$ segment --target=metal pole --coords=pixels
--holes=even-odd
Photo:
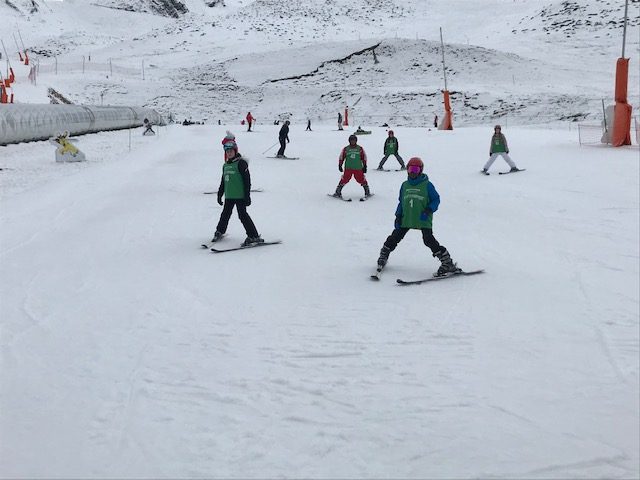
[[[85,71],[85,57],[83,54],[82,59],[83,59],[82,62],[82,72],[84,75]]]
[[[268,151],[270,150],[277,145],[278,145],[279,142],[277,142],[275,143],[266,150],[263,152],[261,153],[264,154]]]
[[[607,132],[608,131],[607,126],[606,111],[604,101],[604,99],[602,99],[603,118],[605,132]]]
[[[15,34],[12,33],[13,39],[14,37],[14,42],[16,45],[18,51],[20,51],[20,49],[16,39]]]
[[[447,89],[446,68],[445,62],[444,45],[443,40],[442,29],[440,26],[440,34],[442,53],[443,72],[444,80],[444,86],[445,92]]]
[[[58,71],[57,64],[57,56],[54,56],[55,62],[55,73],[57,76]]]
[[[10,62],[8,54],[5,46],[3,40],[0,40],[0,42],[2,45],[4,51],[7,58],[7,77],[9,76],[9,72],[8,68],[10,67]]]
[[[23,49],[23,51],[26,51],[26,48],[25,48],[23,40],[21,36],[20,30],[18,28],[17,32],[18,30],[19,38],[20,38]]]
[[[113,76],[112,67],[112,62],[110,57],[109,59],[110,75]]]
[[[145,80],[144,62],[144,58],[142,61],[142,79]]]
[[[580,147],[582,145],[581,138],[581,128],[579,124],[578,126],[579,142]]]
[[[628,0],[626,0],[625,5],[624,19],[623,32],[623,37],[622,54],[621,58],[625,58],[625,54],[626,34],[627,27],[628,7]]]

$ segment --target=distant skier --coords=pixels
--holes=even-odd
[[[356,180],[364,189],[365,197],[371,196],[370,189],[367,181],[365,175],[367,171],[367,157],[363,148],[357,144],[358,137],[353,134],[349,136],[349,145],[343,148],[339,157],[339,171],[344,173],[343,174],[333,196],[339,198],[343,197],[341,193],[344,186],[350,181],[353,175]]]
[[[501,132],[501,125],[495,125],[494,129],[494,133],[491,139],[490,152],[490,157],[482,170],[485,175],[489,174],[489,169],[499,155],[503,157],[503,158],[509,166],[511,172],[515,172],[519,170],[509,155],[509,150],[506,138]]]
[[[401,186],[399,194],[399,201],[395,214],[394,230],[386,239],[380,251],[380,255],[377,261],[378,269],[384,268],[388,260],[389,255],[396,247],[410,229],[417,229],[421,231],[424,244],[431,250],[432,254],[440,260],[441,264],[434,276],[440,276],[460,270],[452,260],[448,250],[437,241],[433,234],[432,227],[433,212],[437,211],[440,201],[440,197],[434,186],[423,171],[424,167],[423,161],[418,157],[412,157],[407,164],[407,170],[408,178]]]
[[[394,131],[389,129],[388,133],[388,137],[385,141],[383,151],[383,157],[377,169],[378,170],[382,170],[385,163],[390,155],[394,155],[396,159],[400,164],[401,170],[405,170],[405,166],[403,160],[398,152],[399,146],[397,138],[394,135]]]
[[[311,126],[311,120],[309,119],[308,118],[307,123],[306,131],[312,131]]]
[[[435,114],[433,124],[433,125],[436,129],[438,126],[438,116],[439,115]]]
[[[248,112],[246,119],[248,126],[248,130],[246,131],[250,132],[253,130],[251,130],[254,120],[255,122],[255,118],[252,116],[251,112]]]
[[[155,135],[155,131],[152,128],[152,126],[147,117],[143,121],[143,125],[145,128],[144,132],[143,130],[143,135]]]
[[[285,157],[284,153],[286,148],[286,144],[289,143],[289,137],[288,137],[290,121],[286,120],[282,126],[279,132],[279,136],[280,148],[277,153],[276,158],[283,158]]]
[[[341,131],[343,130],[343,118],[341,113],[339,111],[338,116],[338,130]]]
[[[260,236],[253,222],[246,209],[251,205],[250,191],[251,185],[250,173],[247,161],[242,157],[234,140],[223,141],[223,147],[225,154],[225,162],[223,166],[221,182],[217,194],[218,205],[224,205],[212,242],[218,241],[226,232],[231,215],[235,206],[240,220],[245,229],[247,237],[241,246],[265,242]]]

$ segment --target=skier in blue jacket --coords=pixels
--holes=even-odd
[[[417,229],[421,231],[424,244],[431,250],[432,254],[440,260],[441,265],[434,276],[439,276],[460,271],[452,259],[447,249],[439,243],[433,235],[432,226],[433,213],[437,211],[440,201],[440,196],[428,177],[423,171],[424,165],[421,159],[417,157],[412,157],[407,164],[408,179],[401,185],[399,196],[399,201],[395,214],[394,231],[386,238],[377,262],[379,270],[385,267],[390,253],[394,250],[410,229]]]

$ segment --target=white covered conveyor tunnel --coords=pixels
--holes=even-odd
[[[161,115],[153,109],[138,107],[108,106],[92,106],[49,104],[1,104],[0,109],[0,145],[43,140],[49,139],[59,133],[67,131],[71,136],[92,133],[101,131],[133,128],[142,126],[145,118],[155,125],[163,123]]]

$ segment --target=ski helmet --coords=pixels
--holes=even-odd
[[[388,133],[388,135],[394,135],[394,131],[393,130],[389,130]]]
[[[223,148],[225,152],[231,150],[235,150],[237,153],[238,148],[236,142],[233,140],[229,140],[224,143],[223,144]]]
[[[501,131],[501,126],[498,124],[494,126],[494,130],[496,129],[500,129]]]
[[[358,139],[356,135],[355,134],[351,134],[353,135],[350,135],[348,139],[350,143],[353,140],[357,142]]]
[[[423,173],[424,165],[423,161],[418,157],[412,157],[408,162],[406,166],[408,174],[409,172],[410,174],[411,167],[419,167],[419,173],[421,174]]]

